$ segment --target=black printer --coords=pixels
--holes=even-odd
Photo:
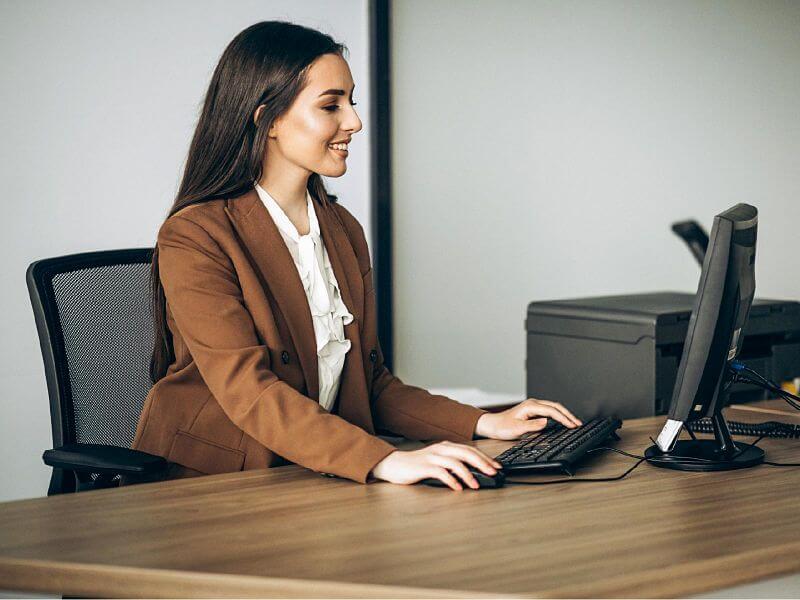
[[[664,414],[668,411],[694,300],[694,294],[661,292],[552,301],[531,302],[528,306],[526,325],[527,338],[526,373],[527,396],[561,402],[582,419],[613,415],[623,419]],[[800,377],[800,302],[754,299],[745,330],[740,360],[769,379],[780,382]],[[744,384],[735,384],[730,390],[729,403],[742,403],[766,398],[766,392]]]

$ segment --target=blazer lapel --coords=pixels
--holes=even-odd
[[[314,329],[307,298],[297,269],[286,245],[268,211],[253,188],[245,195],[227,202],[225,210],[231,220],[276,300],[285,318],[295,346],[306,382],[309,397],[319,401],[319,390],[318,369]]]
[[[363,281],[357,259],[345,232],[339,222],[332,207],[322,206],[315,202],[315,208],[320,226],[321,236],[330,260],[344,303],[354,317],[354,322],[361,323],[363,316]]]
[[[276,300],[285,318],[304,373],[309,398],[319,401],[318,363],[312,317],[300,276],[283,239],[269,212],[254,189],[239,198],[228,200],[225,210]],[[320,234],[324,244],[345,305],[353,315],[353,321],[344,327],[345,337],[351,341],[351,348],[346,355],[340,381],[336,411],[339,416],[371,433],[375,432],[370,411],[365,369],[365,360],[360,338],[364,299],[363,283],[357,258],[347,235],[335,214],[332,206],[322,205],[314,200],[314,206],[320,226]]]
[[[347,235],[335,214],[333,206],[315,203],[322,238],[332,266],[344,303],[353,316],[353,321],[344,327],[345,337],[351,341],[351,348],[346,355],[341,377],[336,411],[339,416],[371,433],[375,433],[369,402],[360,332],[362,322],[364,298],[363,282],[357,258]]]

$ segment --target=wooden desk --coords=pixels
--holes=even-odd
[[[732,408],[745,411],[760,413],[759,418],[755,419],[756,422],[771,421],[782,421],[792,423],[800,422],[800,411],[795,410],[782,399],[774,399],[750,404],[734,405]],[[791,417],[788,420],[784,417]]]
[[[642,465],[625,480],[606,483],[578,483],[549,486],[509,486],[496,490],[462,491],[381,483],[365,485],[320,476],[295,466],[206,477],[0,504],[0,588],[79,595],[144,596],[305,596],[358,597],[467,596],[480,593],[553,597],[686,596],[800,571],[800,469],[764,466],[736,472],[689,474]],[[663,422],[663,417],[627,421],[617,447],[640,454]],[[593,477],[619,474],[631,465],[631,459],[607,452],[588,461],[578,475]],[[783,440],[762,440],[770,461],[800,461],[800,443]],[[728,419],[764,421],[762,412],[729,409]],[[475,443],[493,455],[511,443],[483,440]]]

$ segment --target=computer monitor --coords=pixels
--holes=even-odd
[[[754,466],[763,462],[764,454],[761,449],[747,445],[738,446],[733,442],[727,425],[721,413],[734,373],[730,365],[741,349],[743,328],[746,323],[755,290],[754,270],[757,224],[757,208],[746,204],[738,204],[715,217],[694,302],[667,420],[655,443],[645,452],[653,465],[683,470],[704,471],[733,469]],[[712,418],[715,439],[677,440],[684,424],[704,417]]]

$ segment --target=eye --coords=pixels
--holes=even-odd
[[[338,103],[337,105],[332,105],[325,107],[323,107],[323,110],[325,110],[329,112],[333,112],[339,109]],[[351,101],[351,106],[356,106],[357,104],[358,103],[352,102]]]

